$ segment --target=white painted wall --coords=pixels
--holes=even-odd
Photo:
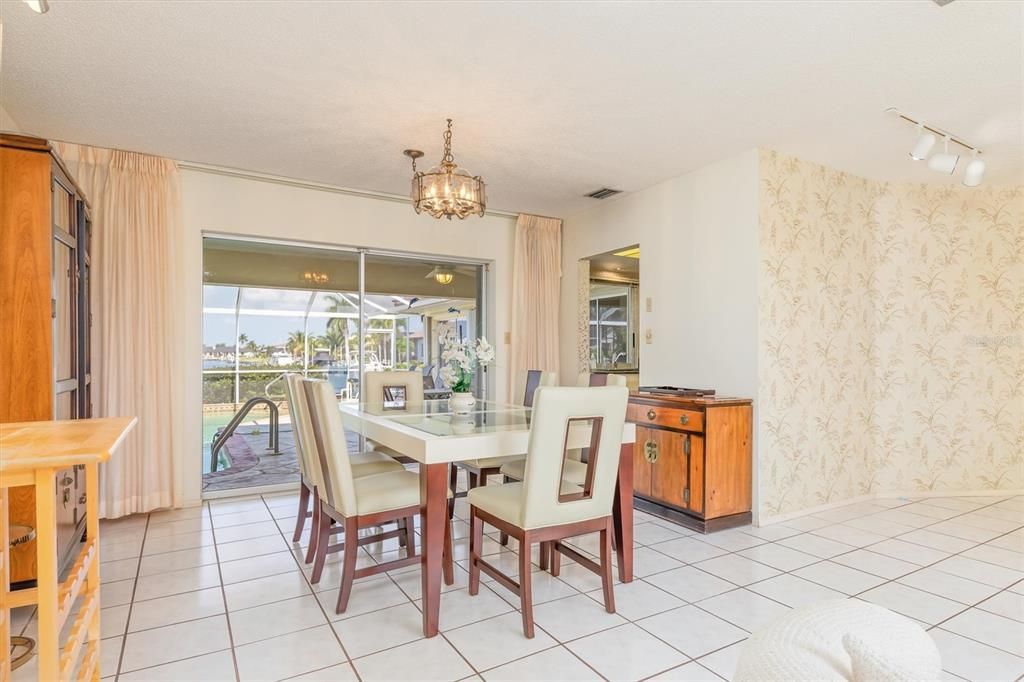
[[[185,406],[186,438],[196,444],[183,468],[184,504],[197,504],[201,494],[202,235],[207,232],[372,248],[476,259],[492,262],[487,282],[488,304],[486,335],[497,343],[496,365],[488,374],[490,395],[505,396],[507,346],[502,342],[508,328],[515,221],[514,217],[488,216],[457,221],[439,221],[424,215],[416,215],[409,204],[317,188],[276,182],[256,177],[238,177],[185,168],[181,171],[182,187],[183,227],[186,232],[180,300],[184,326],[178,333],[178,345],[186,360]]]
[[[20,125],[12,118],[7,110],[0,104],[0,130],[17,133],[23,131]]]
[[[578,259],[637,243],[641,246],[640,279],[640,382],[715,388],[720,394],[757,395],[758,156],[755,149],[679,177],[565,219],[563,241],[563,273],[576,273]],[[572,274],[563,277],[560,349],[563,382],[574,378],[577,372],[576,343],[576,283]],[[643,330],[653,330],[653,344],[644,343]],[[652,298],[652,312],[646,312],[646,298]]]
[[[758,389],[758,283],[758,152],[756,148],[671,180],[598,206],[564,220],[563,253],[563,275],[560,338],[562,382],[574,381],[578,369],[576,316],[577,302],[576,272],[578,259],[639,243],[641,250],[640,275],[640,385],[661,384],[716,389],[719,394],[756,398]],[[644,330],[652,330],[653,343],[644,343]],[[646,312],[646,298],[652,298],[652,312]],[[756,477],[753,507],[758,508]],[[754,442],[756,476],[757,433]]]

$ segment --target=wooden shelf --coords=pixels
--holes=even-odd
[[[0,594],[3,598],[0,619],[0,680],[10,679],[9,608],[37,603],[38,625],[38,679],[47,681],[79,679],[97,682],[100,678],[99,660],[100,634],[100,602],[98,496],[98,463],[107,460],[137,422],[133,417],[0,425],[0,448],[5,452],[0,481],[0,536],[4,541],[0,561]],[[86,541],[79,551],[64,582],[58,582],[56,503],[53,493],[57,475],[64,467],[84,465],[86,500]],[[29,481],[35,488],[37,587],[29,590],[10,591],[8,532],[10,486]],[[82,605],[74,615],[66,642],[61,645],[60,634],[80,597]]]

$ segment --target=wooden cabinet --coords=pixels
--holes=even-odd
[[[635,393],[630,398],[627,419],[637,424],[634,452],[634,491],[638,508],[675,521],[703,532],[750,523],[751,517],[752,483],[752,409],[750,399],[682,398]]]
[[[0,308],[4,317],[0,337],[0,423],[91,417],[90,325],[89,288],[91,222],[88,201],[46,139],[0,133]],[[74,554],[75,546],[85,527],[83,471],[74,467],[59,472],[54,481],[60,558],[63,567]],[[35,490],[30,487],[10,489],[10,523],[35,526]],[[28,583],[36,578],[34,541],[16,548],[10,556],[11,583]]]

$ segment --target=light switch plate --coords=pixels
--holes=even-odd
[[[645,344],[653,344],[653,330],[649,328],[645,330]]]

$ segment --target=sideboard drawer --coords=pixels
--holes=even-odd
[[[628,407],[627,419],[640,425],[649,424],[673,429],[700,432],[704,430],[704,417],[703,412],[678,408],[646,405],[631,402]]]

